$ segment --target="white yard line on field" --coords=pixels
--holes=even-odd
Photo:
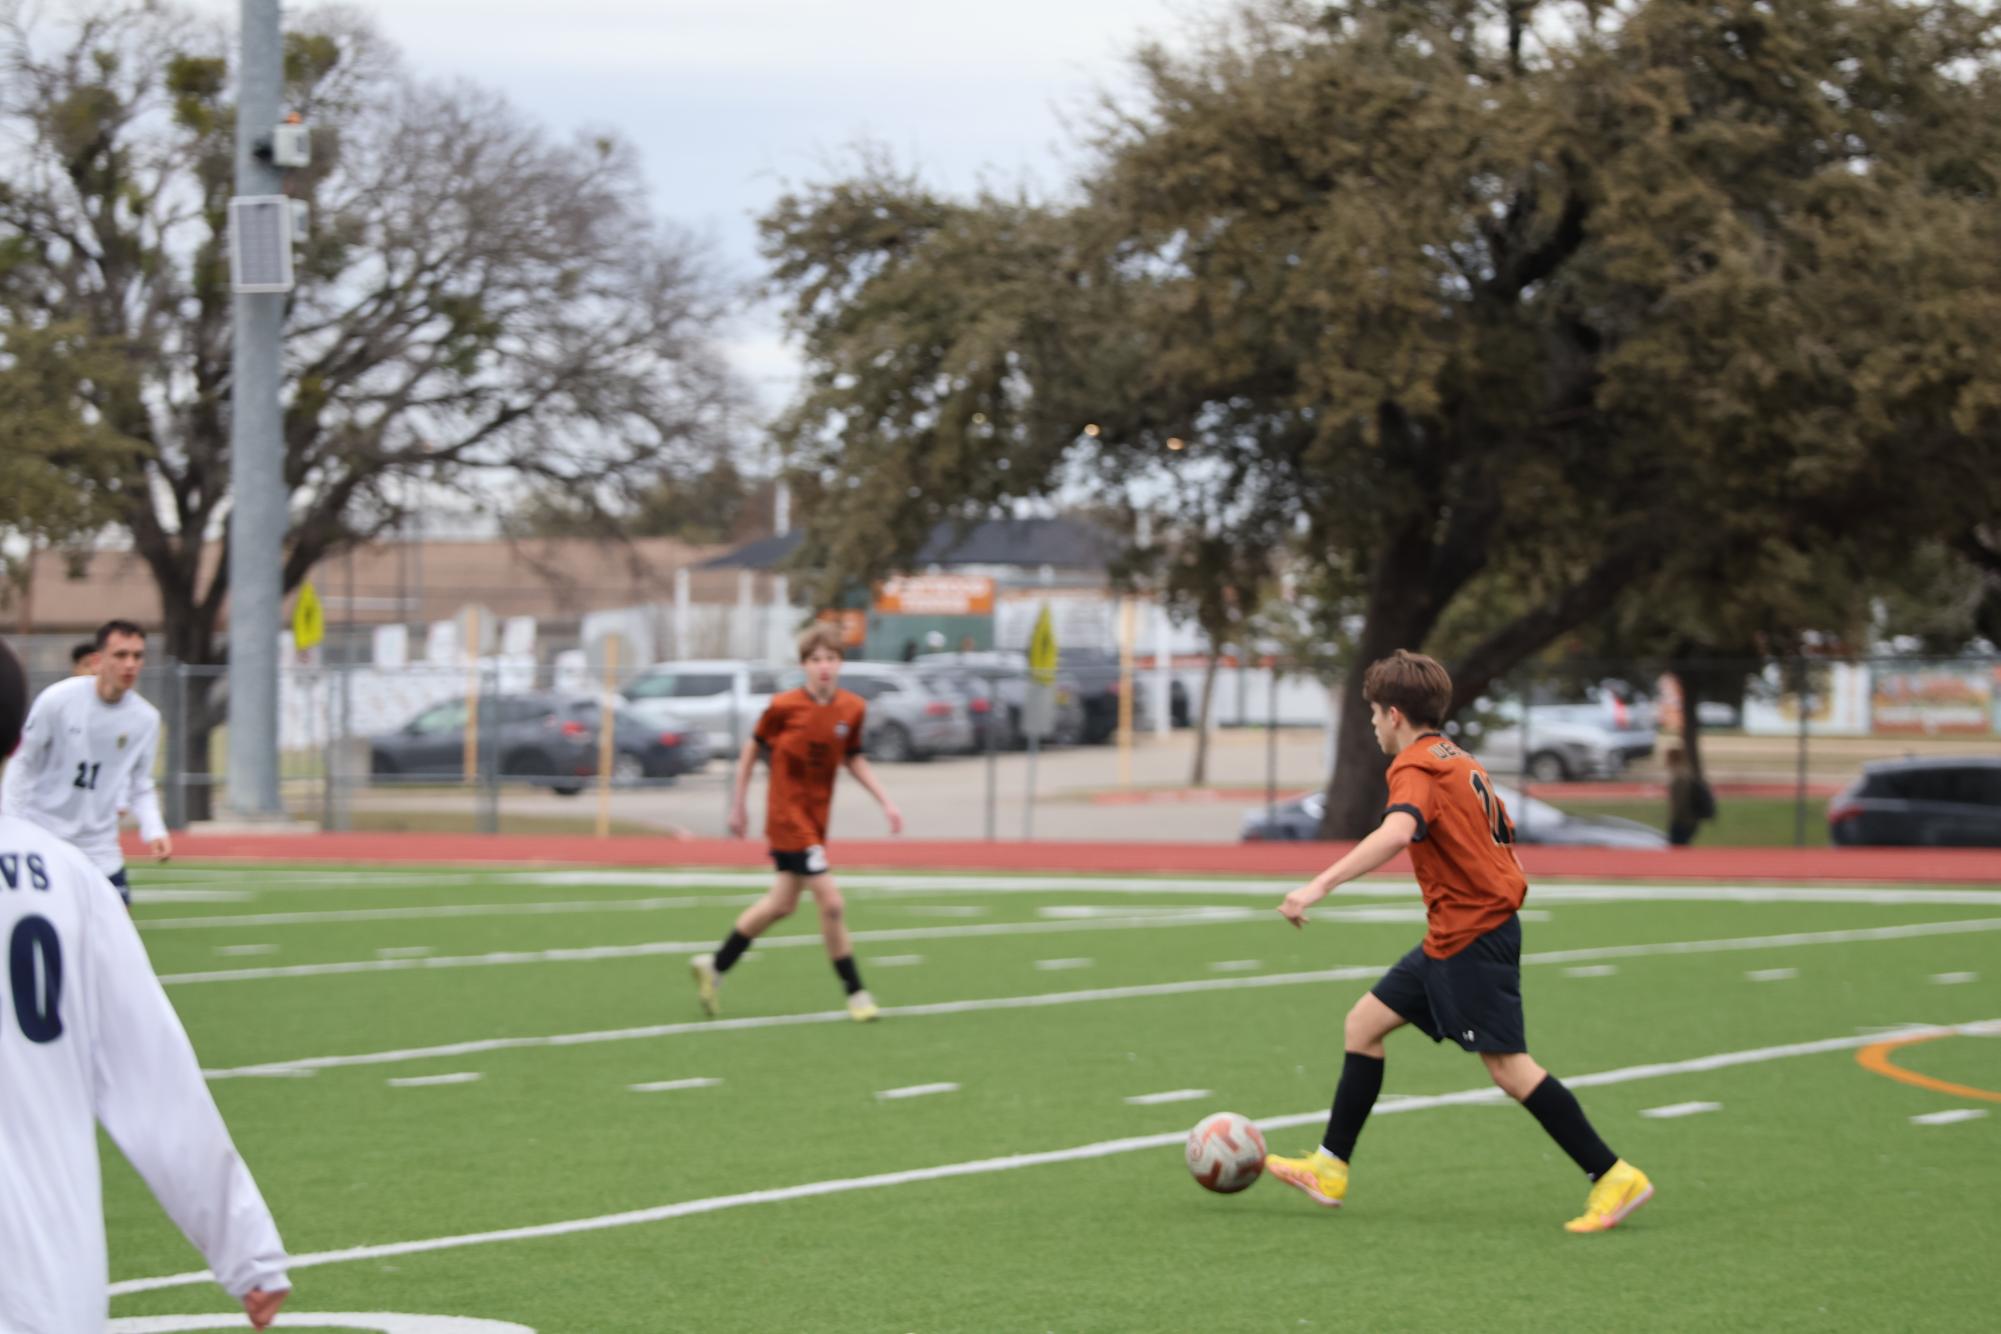
[[[483,1077],[479,1072],[458,1072],[430,1076],[390,1078],[386,1082],[388,1086],[401,1088],[458,1085],[467,1084],[480,1081]]]
[[[1673,1119],[1722,1110],[1722,1104],[1711,1101],[1689,1101],[1644,1109],[1639,1113],[1643,1117],[1658,1119]]]
[[[1124,1099],[1125,1103],[1138,1106],[1147,1106],[1167,1104],[1197,1100],[1213,1096],[1213,1090],[1189,1088],[1150,1094],[1130,1096]]]
[[[846,1009],[826,1011],[706,1020],[554,1035],[482,1039],[427,1047],[287,1060],[207,1071],[209,1079],[268,1076],[277,1073],[394,1063],[503,1050],[585,1045],[686,1035],[845,1022],[850,1018]],[[926,1017],[1249,989],[1259,989],[1378,978],[1389,965],[1379,963],[1305,972],[1226,977],[1074,991],[884,1007],[884,1017]],[[1874,941],[2001,930],[2001,917],[1842,931],[1601,947],[1597,949],[1538,952],[1522,956],[1523,965],[1570,964],[1596,957],[1640,957],[1650,955],[1678,955]],[[815,936],[801,939],[803,943],[818,943]]]
[[[288,1268],[294,1270],[350,1262],[576,1234],[658,1222],[738,1208],[944,1180],[988,1175],[1026,1168],[1099,1159],[1132,1152],[1182,1146],[1186,1130],[1176,1131],[1123,1138],[1053,1150],[995,1157],[690,1200],[643,1209],[499,1230],[362,1246],[290,1257]],[[1685,1074],[1759,1065],[1785,1059],[1851,1050],[1880,1040],[1871,1035],[1849,1036],[1726,1052],[1677,1061],[1642,1064],[1564,1078],[1571,1088],[1600,1087]],[[1490,1084],[1460,1092],[1379,1102],[1375,1116],[1503,1100],[1506,1095]],[[207,1270],[120,1281],[109,1286],[113,1297],[214,1281]],[[1327,1114],[1323,1107],[1308,1111],[1256,1120],[1264,1131],[1323,1124]],[[1909,1030],[1909,1036],[1948,1035],[1965,1031],[1968,1025]]]
[[[632,1084],[628,1086],[630,1091],[645,1093],[699,1089],[718,1086],[723,1082],[720,1078],[704,1077],[693,1077],[671,1080]]]
[[[1985,1109],[1953,1109],[1944,1111],[1912,1116],[1910,1119],[1913,1124],[1927,1126],[1954,1124],[1984,1118],[1990,1114]]]
[[[183,887],[159,887],[142,886],[137,895],[142,906],[173,903],[207,903],[246,902],[254,900],[255,894],[249,891],[228,889]]]
[[[901,1100],[935,1095],[959,1091],[961,1085],[953,1082],[940,1082],[878,1091],[874,1096],[879,1100]]]

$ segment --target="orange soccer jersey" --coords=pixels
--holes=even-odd
[[[831,700],[822,705],[801,688],[775,695],[753,733],[770,764],[770,783],[767,801],[767,838],[774,851],[800,851],[825,843],[835,778],[841,766],[860,750],[866,704],[853,693],[837,690]]]
[[[1428,929],[1422,948],[1429,957],[1444,958],[1459,952],[1479,936],[1502,925],[1522,905],[1528,887],[1513,846],[1515,830],[1482,765],[1440,733],[1424,734],[1396,756],[1388,770],[1389,794],[1387,811],[1402,811],[1414,817],[1418,827],[1409,851],[1427,909]]]

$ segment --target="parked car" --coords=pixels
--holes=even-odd
[[[1492,774],[1525,774],[1531,780],[1544,783],[1619,777],[1632,761],[1652,755],[1658,741],[1649,710],[1616,708],[1603,703],[1531,706],[1524,721],[1521,706],[1513,700],[1475,710],[1476,721],[1454,729],[1459,740]]]
[[[862,742],[867,755],[886,762],[899,762],[961,752],[970,748],[974,728],[966,700],[942,686],[934,686],[909,664],[851,661],[842,666],[838,686],[861,697],[868,705]],[[781,688],[791,689],[803,682],[804,672],[794,668],[780,676]]]
[[[538,692],[482,698],[476,744],[502,778],[545,784],[564,796],[578,793],[597,774],[602,706],[598,697]],[[457,778],[462,775],[469,714],[466,697],[458,697],[428,707],[397,731],[370,739],[371,773],[380,778]],[[644,719],[623,706],[614,709],[614,782],[631,786],[647,780],[667,780],[705,767],[709,754],[706,738],[700,730]]]
[[[641,716],[658,720],[663,726],[692,725],[705,730],[711,753],[733,755],[749,737],[776,690],[781,669],[771,664],[725,659],[662,662],[646,669],[626,685],[620,693]]]
[[[1828,804],[1829,840],[1836,845],[2001,847],[2001,757],[1910,759],[1872,762]]]
[[[1494,791],[1506,807],[1515,826],[1516,840],[1520,844],[1563,845],[1629,849],[1657,849],[1669,846],[1664,833],[1641,822],[1614,817],[1574,816],[1542,801],[1496,783]],[[1271,819],[1263,806],[1244,812],[1240,836],[1245,841],[1316,840],[1324,812],[1325,792],[1315,791],[1278,804]]]
[[[1003,651],[920,654],[913,667],[928,681],[941,684],[965,697],[974,724],[974,749],[985,750],[989,726],[993,728],[995,749],[1013,749],[1027,745],[1026,709],[1031,679],[1025,655]],[[1085,715],[1074,678],[1059,670],[1054,683],[1054,711],[1048,735],[1042,740],[1059,744],[1075,744],[1084,734]]]
[[[1119,652],[1098,648],[1066,647],[1059,651],[1058,668],[1075,681],[1085,717],[1081,739],[1088,744],[1099,744],[1111,739],[1117,733],[1122,682]],[[1147,726],[1149,705],[1144,676],[1135,676],[1132,724],[1136,731]],[[1187,717],[1186,690],[1182,687],[1183,699],[1179,716]],[[1175,716],[1170,700],[1170,719]]]

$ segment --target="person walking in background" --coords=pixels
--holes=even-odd
[[[767,836],[777,874],[773,889],[741,914],[719,949],[690,959],[700,1005],[711,1018],[720,1013],[720,981],[766,929],[795,911],[802,893],[811,892],[817,904],[824,943],[833,966],[846,989],[849,1014],[857,1021],[874,1021],[880,1010],[862,983],[844,915],[844,900],[834,881],[825,848],[835,780],[843,768],[881,805],[893,835],[902,831],[902,816],[875,776],[861,747],[867,706],[860,697],[837,686],[845,654],[838,631],[822,623],[804,632],[798,644],[805,681],[801,687],[774,696],[738,759],[729,827],[732,836],[743,837],[748,829],[747,793],[759,757],[768,765]]]
[[[1685,846],[1691,843],[1701,822],[1714,818],[1716,811],[1712,790],[1696,774],[1684,750],[1678,746],[1672,746],[1665,753],[1669,810],[1668,837],[1672,846]]]

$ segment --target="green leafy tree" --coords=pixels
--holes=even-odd
[[[1137,93],[1109,109],[1075,207],[942,200],[880,168],[790,197],[767,221],[767,244],[815,373],[789,424],[796,457],[828,505],[809,514],[830,568],[893,560],[926,511],[991,504],[1089,475],[1113,487],[1162,474],[1205,486],[1221,460],[1242,529],[1289,535],[1329,568],[1328,630],[1355,619],[1328,832],[1357,835],[1381,810],[1382,774],[1360,695],[1360,669],[1397,647],[1440,647],[1464,704],[1529,656],[1673,576],[1736,596],[1781,553],[1872,539],[1901,551],[1914,533],[1958,532],[1996,501],[1996,272],[1994,20],[1972,5],[1809,0],[1779,10],[1750,0],[1571,7],[1377,0],[1334,6],[1273,1],[1236,10],[1187,53],[1142,49]],[[846,531],[864,512],[881,516],[861,538]]]
[[[91,339],[77,322],[0,318],[0,533],[19,552],[0,579],[0,594],[24,611],[34,550],[68,544],[91,533],[107,517],[103,483],[118,472],[133,445],[110,429],[91,409],[91,400],[126,372],[121,360]]]

